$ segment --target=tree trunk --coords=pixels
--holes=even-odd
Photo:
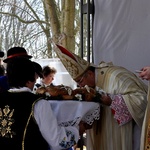
[[[56,4],[54,0],[44,0],[45,5],[47,10],[50,21],[52,33],[52,38],[55,43],[57,43],[61,44],[65,47],[71,51],[74,51],[75,49],[75,37],[74,28],[75,10],[75,0],[62,0],[62,7],[60,13],[59,11],[60,16],[56,15],[58,14]]]

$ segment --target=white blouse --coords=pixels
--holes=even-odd
[[[74,144],[72,140],[78,141],[79,137],[79,128],[78,124],[79,124],[81,120],[85,122],[90,125],[92,124],[94,120],[98,120],[100,116],[99,115],[100,109],[99,104],[92,102],[84,102],[68,100],[66,101],[59,101],[53,100],[55,101],[49,100],[51,101],[40,100],[35,104],[34,111],[34,116],[36,120],[40,130],[43,136],[49,144],[51,150],[56,150],[67,149],[69,145]]]
[[[58,150],[70,148],[69,147],[66,147],[70,145],[70,147],[72,146],[71,144],[75,145],[74,144],[74,140],[77,142],[79,138],[79,129],[78,125],[76,126],[60,127],[58,124],[58,122],[55,115],[54,115],[53,111],[49,102],[44,100],[40,100],[35,104],[34,111],[34,116],[36,120],[42,135],[49,145],[51,150]]]

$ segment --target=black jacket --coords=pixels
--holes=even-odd
[[[32,93],[28,92],[21,92],[17,93],[3,92],[4,93],[0,93],[0,146],[2,150],[11,150],[9,149],[17,150],[44,150],[48,150],[48,145],[44,139],[43,138],[35,121],[33,117],[29,118],[31,113],[32,107],[32,105],[39,97]]]

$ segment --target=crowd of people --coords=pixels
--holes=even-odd
[[[57,119],[48,101],[35,94],[36,89],[42,86],[46,87],[52,84],[54,77],[57,72],[55,68],[48,66],[41,67],[38,63],[31,61],[32,56],[28,54],[26,50],[22,47],[13,47],[7,51],[7,58],[2,61],[6,64],[6,69],[2,66],[0,66],[0,96],[1,100],[0,105],[0,111],[2,115],[0,122],[0,145],[6,148],[6,150],[10,149],[21,150],[39,149],[48,150],[59,150],[63,149],[67,150],[72,149],[73,146],[77,144],[80,136],[86,131],[86,144],[87,150],[148,150],[150,145],[148,136],[150,131],[149,126],[150,123],[148,93],[148,87],[141,79],[150,80],[150,67],[143,67],[138,76],[125,68],[120,66],[116,66],[111,63],[102,62],[97,66],[85,60],[61,46],[57,45],[55,51],[58,56],[73,79],[79,87],[85,87],[86,85],[96,90],[101,96],[99,101],[100,107],[100,119],[96,121],[90,126],[81,121],[77,126],[69,126],[65,127],[59,126]],[[40,76],[40,83],[37,84],[37,80]]]

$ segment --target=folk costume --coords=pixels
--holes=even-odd
[[[0,144],[5,150],[12,149],[18,150],[25,149],[30,149],[34,148],[39,149],[38,147],[41,146],[45,149],[47,148],[48,150],[48,145],[44,139],[42,137],[37,126],[37,125],[33,119],[33,118],[30,119],[30,123],[28,125],[28,121],[31,111],[33,102],[38,99],[38,97],[27,91],[21,92],[17,92],[13,93],[7,91],[0,94],[1,99],[0,108],[1,119],[0,120]]]
[[[135,75],[131,72],[124,68],[123,67],[115,66],[111,63],[101,62],[99,66],[96,66],[88,62],[76,55],[70,52],[60,45],[56,45],[57,47],[55,50],[58,56],[74,80],[81,76],[88,68],[90,66],[95,66],[95,77],[96,85],[95,89],[100,92],[103,91],[103,94],[106,94],[111,97],[112,101],[111,105],[108,106],[101,104],[100,115],[100,119],[93,124],[92,129],[87,130],[87,145],[86,143],[87,150],[139,150],[140,144],[140,139],[142,126],[145,112],[147,103],[147,86]]]
[[[53,113],[51,106],[49,102],[45,100],[38,100],[38,96],[34,95],[29,88],[24,87],[24,88],[15,89],[11,89],[8,91],[0,93],[1,100],[0,107],[0,146],[7,150],[13,149],[16,150],[34,150],[32,149],[39,150],[49,150],[47,149],[55,150],[66,149],[76,144],[79,138],[78,127],[59,127],[55,116]]]

